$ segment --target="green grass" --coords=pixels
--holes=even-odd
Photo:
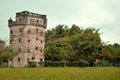
[[[65,67],[67,68],[0,68],[0,80],[120,80],[120,68],[112,67],[103,67],[87,68],[71,68]]]

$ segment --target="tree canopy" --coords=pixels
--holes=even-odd
[[[52,29],[45,32],[46,33],[45,38],[46,36],[46,41],[45,54],[45,58],[46,60],[59,61],[63,60],[70,61],[77,61],[82,59],[83,60],[88,61],[92,65],[95,60],[96,59],[105,59],[109,58],[109,59],[113,58],[115,59],[120,57],[120,45],[116,43],[112,45],[104,44],[101,39],[100,37],[101,33],[99,33],[99,30],[101,29],[96,29],[91,27],[84,29],[79,27],[74,24],[70,27],[72,28],[68,28],[68,26],[63,25],[59,25]]]

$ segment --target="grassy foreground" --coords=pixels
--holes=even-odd
[[[67,68],[0,68],[0,80],[120,80],[120,68],[112,67],[106,67],[98,68],[100,67],[96,68],[98,67],[92,68],[69,68],[65,67]]]

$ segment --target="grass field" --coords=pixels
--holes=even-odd
[[[67,68],[0,68],[0,80],[120,80],[120,68],[112,67],[102,67],[98,68],[100,67],[90,68],[69,68],[65,67]]]

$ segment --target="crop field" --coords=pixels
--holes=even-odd
[[[86,68],[76,68],[72,67],[58,68],[53,68],[47,67],[49,68],[0,68],[0,80],[120,80],[120,68],[114,67],[100,67],[88,68],[90,67]]]

